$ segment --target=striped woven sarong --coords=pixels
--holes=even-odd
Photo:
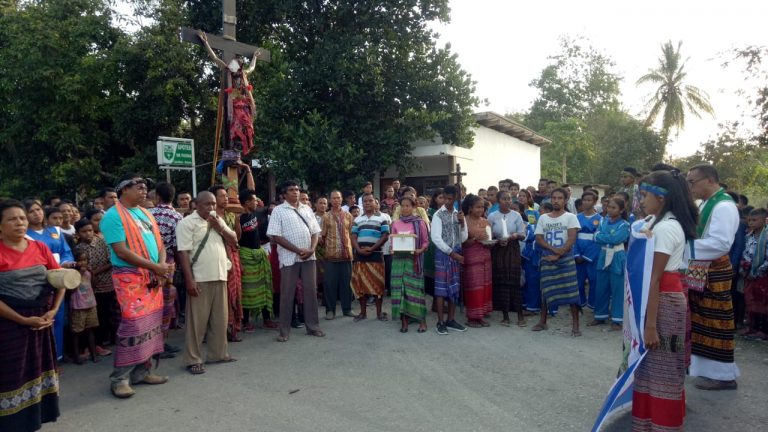
[[[378,297],[382,297],[384,293],[385,283],[384,281],[385,269],[383,262],[361,262],[355,261],[353,267],[351,285],[357,299],[365,295]]]
[[[686,368],[685,340],[687,305],[686,298],[682,292],[662,292],[659,296],[657,328],[661,345],[657,349],[649,350],[635,372],[634,379],[634,388],[632,404],[633,431],[679,431],[683,429],[685,410],[684,384]]]
[[[490,250],[477,242],[463,249],[464,263],[462,269],[462,287],[464,291],[464,300],[466,308],[467,318],[471,320],[479,320],[492,311],[492,269],[491,254]]]
[[[228,256],[231,262],[232,266],[227,275],[227,286],[229,311],[228,316],[228,324],[235,333],[241,331],[243,317],[242,294],[242,272],[239,253],[237,248],[227,245],[227,250]]]
[[[269,257],[263,248],[253,249],[242,247],[239,250],[242,272],[242,305],[243,309],[262,311],[265,307],[271,315],[273,310],[272,273]]]
[[[117,331],[117,343],[115,351],[114,362],[115,367],[123,367],[146,363],[154,355],[164,351],[162,329],[163,305],[163,295],[161,289],[149,289],[144,276],[133,268],[121,268],[115,267],[113,271],[113,282],[118,301],[121,307],[121,321]]]
[[[460,298],[460,264],[438,249],[435,249],[435,280],[434,297],[439,297],[446,298],[455,303],[458,303]],[[460,247],[456,247],[453,252],[461,253]]]
[[[565,256],[554,262],[547,261],[542,258],[540,262],[540,284],[542,296],[542,300],[551,310],[562,305],[580,304],[580,299],[576,274],[576,268],[575,261],[572,255]]]
[[[427,313],[424,288],[424,275],[415,272],[414,257],[409,254],[397,253],[393,255],[391,279],[391,293],[392,315],[394,318],[398,318],[402,315],[419,320],[424,320]]]
[[[521,259],[519,242],[515,241],[509,241],[506,246],[496,245],[492,251],[493,273],[493,310],[506,311],[522,311],[523,295],[522,288],[520,283],[521,277]]]
[[[55,422],[59,415],[59,379],[56,370],[56,351],[52,327],[37,331],[28,326],[21,325],[0,317],[0,431],[31,431],[40,429],[42,423]],[[15,312],[24,317],[41,316],[47,311],[49,307],[14,307]]]
[[[706,288],[701,292],[693,290],[688,291],[691,315],[691,346],[693,355],[724,363],[733,363],[735,346],[734,339],[734,317],[731,294],[732,267],[727,255],[712,262],[709,268]]]

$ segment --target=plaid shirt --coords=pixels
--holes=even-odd
[[[176,228],[179,222],[183,219],[182,215],[171,206],[167,204],[159,204],[148,210],[154,217],[157,223],[161,237],[165,246],[167,255],[167,260],[173,260],[175,250],[177,246],[176,235]]]
[[[271,237],[276,236],[282,237],[298,248],[307,249],[311,247],[311,239],[312,235],[319,234],[321,230],[316,220],[312,210],[308,205],[300,204],[297,209],[286,202],[274,209],[269,220],[267,235]],[[281,267],[291,266],[300,261],[297,254],[278,245],[278,255]],[[307,261],[316,259],[314,253]]]

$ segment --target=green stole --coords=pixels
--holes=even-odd
[[[714,207],[719,203],[725,201],[733,201],[730,195],[726,193],[724,189],[720,188],[715,194],[705,201],[703,209],[701,211],[697,227],[697,237],[701,238],[709,224]]]

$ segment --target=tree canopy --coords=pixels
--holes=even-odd
[[[23,196],[28,194],[87,192],[109,183],[128,170],[156,176],[155,140],[161,134],[195,139],[198,163],[212,160],[218,77],[202,48],[179,42],[178,27],[189,26],[220,34],[221,2],[194,0],[127,1],[139,18],[133,24],[148,23],[125,31],[109,0],[62,0],[55,2],[12,2],[0,11],[0,147],[7,155],[0,160],[1,195]],[[472,146],[473,106],[477,105],[472,78],[462,69],[449,46],[438,47],[428,22],[449,20],[448,0],[379,0],[370,2],[267,0],[258,2],[238,1],[238,40],[270,49],[272,63],[260,64],[252,78],[257,106],[255,125],[258,153],[252,155],[282,178],[297,177],[319,190],[347,186],[391,165],[406,170],[414,168],[410,142],[440,135],[446,143]],[[210,174],[204,169],[197,182],[204,185]],[[24,175],[41,169],[45,175]]]
[[[614,60],[594,49],[585,38],[561,37],[560,52],[550,57],[550,63],[530,85],[540,92],[527,112],[507,115],[523,122],[552,140],[552,144],[542,148],[542,177],[568,182],[616,184],[621,166],[647,167],[662,159],[666,142],[658,134],[630,115],[622,108],[619,101],[621,76],[614,70]]]

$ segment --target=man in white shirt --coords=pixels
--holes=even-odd
[[[207,363],[231,362],[235,360],[228,355],[227,330],[228,321],[227,280],[229,262],[225,243],[237,243],[236,235],[215,212],[216,198],[211,192],[205,191],[198,194],[196,211],[180,221],[175,229],[180,266],[184,275],[187,294],[184,360],[188,371],[193,374],[201,374],[205,372],[202,355],[202,343],[206,338],[207,346]]]
[[[455,210],[454,203],[459,196],[459,192],[455,186],[449,185],[444,188],[444,204],[433,216],[430,232],[431,238],[436,247],[435,256],[435,293],[438,321],[436,325],[436,332],[441,335],[447,335],[449,331],[465,332],[467,328],[455,321],[455,305],[459,301],[460,291],[460,268],[464,261],[461,246],[468,238],[468,232],[463,213],[459,210]],[[444,311],[443,298],[448,301],[447,321],[443,321]]]
[[[692,256],[687,268],[705,276],[698,281],[687,277],[692,326],[690,375],[699,377],[695,384],[696,388],[707,390],[728,390],[737,388],[736,378],[741,375],[734,359],[735,350],[733,309],[731,293],[731,280],[733,276],[733,269],[729,259],[729,253],[739,225],[738,209],[730,196],[719,185],[719,177],[714,165],[703,164],[692,167],[686,176],[693,198],[702,200],[699,208],[698,239],[694,241]],[[690,248],[686,248],[687,256],[691,253]]]
[[[318,307],[317,303],[316,262],[315,252],[321,230],[310,207],[299,202],[300,191],[297,181],[287,181],[283,186],[285,202],[273,210],[269,223],[267,234],[278,246],[277,250],[280,263],[281,279],[280,312],[280,333],[276,340],[280,342],[286,342],[290,331],[293,305],[298,279],[302,279],[304,303],[304,315],[307,332],[310,336],[322,337],[326,335],[319,327]]]

